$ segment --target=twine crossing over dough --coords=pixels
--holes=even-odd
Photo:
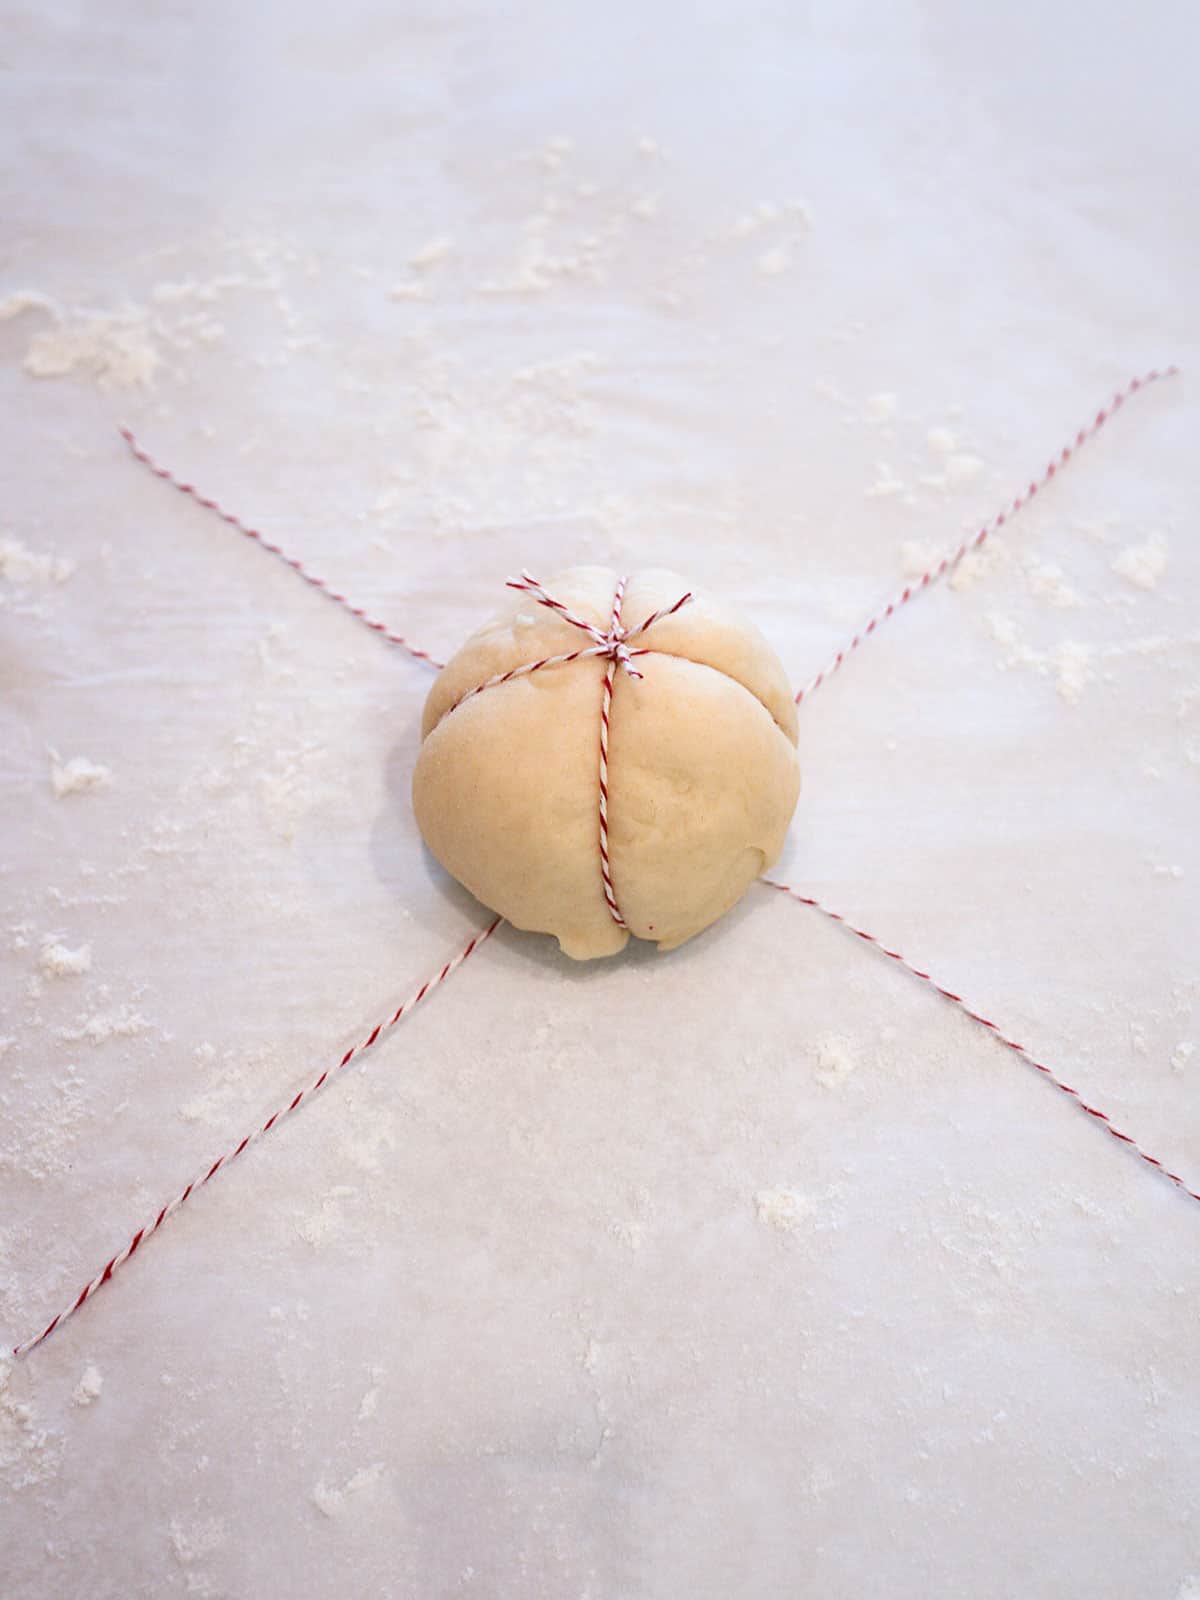
[[[630,648],[629,641],[696,602],[689,590],[672,603],[652,608],[639,624],[626,629],[622,620],[628,580],[617,580],[606,627],[582,617],[528,574],[509,583],[570,626],[587,634],[594,641],[583,649],[512,663],[505,671],[452,694],[434,724],[489,689],[519,682],[528,685],[537,673],[589,659],[604,662],[599,729],[599,798],[596,836],[601,896],[612,931],[624,940],[629,932],[611,873],[609,743],[612,728],[613,694],[618,672],[635,683],[645,679],[646,658],[659,652],[644,644]],[[292,1113],[448,979],[497,929],[503,917],[498,914],[383,1022],[211,1165],[157,1212],[41,1330],[14,1347],[14,1355],[25,1356],[84,1306],[188,1198],[282,1119]],[[867,623],[793,699],[799,705],[825,681],[895,612],[951,571],[1039,493],[1082,446],[1139,390],[1178,371],[1172,366],[1134,378],[1118,391],[1005,509],[905,588]],[[1112,1123],[1111,1119],[984,1014],[877,938],[794,886],[764,878],[760,881],[835,921],[919,979],[1026,1062],[1089,1117],[1192,1200],[1200,1204],[1200,1193]],[[121,430],[134,455],[159,476],[294,569],[304,580],[347,609],[363,623],[422,662],[437,666],[435,658],[351,603],[274,542],[156,462],[127,429]]]
[[[412,785],[414,812],[426,843],[439,861],[483,903],[520,929],[552,933],[569,956],[585,959],[616,954],[634,936],[671,950],[721,917],[780,855],[799,791],[796,711],[785,669],[754,625],[709,593],[695,593],[676,575],[650,570],[627,576],[588,566],[572,569],[543,584],[528,573],[508,584],[521,598],[479,630],[452,658],[429,693]],[[581,631],[595,642],[583,650],[560,649]],[[611,805],[611,781],[617,784],[620,804]]]

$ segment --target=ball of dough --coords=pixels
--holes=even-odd
[[[473,635],[440,673],[427,700],[413,785],[413,806],[424,840],[441,864],[482,902],[521,929],[552,933],[568,955],[582,960],[617,953],[633,934],[669,951],[719,919],[778,856],[799,792],[795,705],[782,666],[752,623],[709,595],[697,592],[688,603],[627,641],[643,654],[613,668],[608,744],[608,857],[619,925],[605,898],[600,845],[600,733],[607,655],[547,667],[471,694],[489,680],[543,658],[593,647],[595,640],[528,594],[515,595],[507,609]],[[619,574],[598,567],[577,567],[546,580],[545,591],[608,637]],[[634,631],[655,611],[673,606],[690,586],[669,571],[646,571],[627,580],[620,625]]]

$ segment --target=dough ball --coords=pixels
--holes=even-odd
[[[426,703],[413,786],[414,811],[427,846],[446,869],[480,900],[520,929],[552,933],[569,956],[584,959],[616,953],[632,935],[671,950],[721,917],[780,853],[799,792],[795,705],[782,666],[754,625],[708,594],[697,593],[685,606],[627,640],[639,678],[614,665],[608,739],[608,855],[620,926],[605,899],[600,846],[600,731],[607,656],[592,656],[539,670],[471,694],[480,684],[539,659],[590,648],[596,640],[528,594],[514,595],[506,609],[474,635],[439,674]],[[608,636],[619,574],[597,567],[579,567],[546,580],[545,591]],[[620,625],[634,631],[655,611],[671,607],[689,590],[686,581],[666,571],[648,571],[631,577],[624,591]]]

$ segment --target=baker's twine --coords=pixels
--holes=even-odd
[[[623,665],[631,676],[643,677],[630,666],[628,651],[619,645],[609,654],[604,675],[599,738],[599,846],[603,892],[611,918],[619,928],[626,931],[627,925],[619,909],[613,884],[609,854],[608,825],[609,790],[608,785],[608,750],[614,679],[618,665]],[[628,578],[622,577],[617,583],[613,605],[610,633],[615,639],[619,631],[622,602]],[[623,649],[623,656],[616,652]]]
[[[202,492],[190,482],[182,480],[153,457],[139,442],[130,428],[123,426],[118,430],[135,458],[157,476],[217,516],[289,567],[309,585],[343,608],[371,630],[404,650],[414,658],[436,668],[441,668],[444,664],[359,606],[275,542],[224,507],[217,499]]]
[[[71,1303],[57,1313],[38,1333],[15,1346],[12,1353],[18,1357],[26,1355],[81,1309],[195,1192],[209,1184],[221,1171],[284,1118],[295,1112],[356,1058],[369,1049],[452,975],[496,930],[502,919],[497,916],[429,979],[386,1020],[380,1023],[359,1043],[348,1049],[338,1062],[330,1066],[237,1143],[218,1157],[206,1170],[159,1210],[156,1217],[137,1231],[123,1249],[114,1254],[96,1276],[86,1283]]]
[[[599,845],[605,900],[614,922],[625,928],[613,887],[608,848],[608,741],[613,685],[618,669],[635,679],[642,677],[633,660],[651,652],[647,646],[631,648],[628,642],[691,601],[690,592],[630,630],[621,627],[621,610],[627,578],[618,581],[608,632],[572,612],[528,572],[509,582],[509,587],[526,593],[592,639],[590,646],[521,665],[473,687],[450,710],[483,691],[525,675],[593,656],[606,658],[600,729]],[[193,1193],[312,1096],[448,979],[495,931],[502,919],[497,916],[384,1022],[215,1161],[158,1212],[38,1333],[12,1348],[17,1358],[30,1353],[85,1305]],[[947,574],[1029,503],[1134,394],[1158,380],[1176,375],[1178,367],[1172,365],[1135,377],[1113,396],[1011,503],[877,612],[794,698],[800,704],[835,673],[890,616]],[[764,884],[821,913],[919,980],[1016,1054],[1093,1121],[1192,1200],[1200,1204],[1200,1194],[1033,1054],[965,1000],[875,936],[792,885],[765,878]],[[134,456],[167,482],[256,542],[374,631],[434,667],[440,663],[358,607],[264,535],[158,463],[138,442],[129,428],[120,429]]]
[[[492,676],[462,693],[448,709],[446,716],[475,697],[489,690],[549,668],[567,665],[583,659],[606,658],[615,666],[620,665],[631,679],[640,679],[644,675],[632,665],[633,659],[654,653],[649,647],[629,648],[628,641],[642,635],[659,620],[675,613],[692,600],[691,591],[686,593],[672,605],[656,611],[635,627],[626,630],[619,625],[619,614],[607,633],[594,624],[576,615],[527,572],[523,572],[520,580],[507,579],[506,587],[530,594],[564,621],[582,631],[594,641],[591,645],[567,653],[559,653],[529,661]],[[619,580],[622,593],[629,580],[625,577]]]
[[[1118,390],[1050,461],[1040,478],[1033,480],[987,523],[918,577],[907,583],[893,599],[871,617],[833,656],[827,663],[794,697],[799,705],[838,671],[852,654],[901,608],[942,578],[953,572],[967,555],[981,546],[1034,499],[1070,461],[1083,445],[1093,438],[1130,398],[1153,383],[1178,374],[1179,368],[1173,364],[1133,378],[1122,388]]]
[[[630,651],[628,640],[645,634],[658,620],[675,614],[693,599],[690,590],[669,606],[658,609],[633,628],[624,628],[621,623],[622,604],[629,577],[623,576],[617,582],[608,632],[573,613],[526,570],[519,580],[507,580],[507,587],[533,595],[543,606],[596,641],[591,648],[565,656],[545,658],[493,677],[462,696],[453,709],[482,691],[553,664],[561,664],[593,654],[606,657],[599,734],[599,857],[604,898],[613,922],[624,931],[628,926],[619,908],[613,882],[609,849],[609,820],[608,752],[614,680],[619,667],[632,679],[642,679],[644,675],[632,665],[632,658],[653,653],[648,647]]]
[[[1095,1120],[1115,1139],[1132,1150],[1140,1159],[1166,1178],[1192,1200],[1200,1204],[1200,1194],[1191,1188],[1181,1176],[1167,1168],[1163,1162],[1143,1149],[1133,1137],[1116,1127],[1107,1113],[1090,1104],[1079,1091],[1059,1078],[1053,1070],[1035,1057],[1028,1048],[1003,1032],[999,1025],[973,1008],[963,997],[941,984],[926,971],[914,965],[899,952],[889,947],[876,936],[855,925],[845,916],[795,887],[765,876],[761,881],[768,887],[782,891],[801,904],[815,909],[918,979],[984,1029],[1008,1049],[1018,1055],[1090,1118]]]

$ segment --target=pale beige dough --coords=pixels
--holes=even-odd
[[[630,642],[655,652],[634,661],[643,679],[615,673],[609,743],[609,857],[616,898],[631,934],[670,950],[719,919],[779,854],[799,792],[795,705],[783,669],[758,629],[718,600],[699,592],[689,604]],[[568,955],[582,959],[617,953],[630,937],[613,919],[604,898],[599,851],[599,731],[605,660],[596,657],[544,669],[456,703],[475,686],[526,662],[587,647],[593,640],[527,595],[520,595],[464,645],[437,678],[424,710],[422,747],[413,778],[413,805],[424,839],[437,859],[480,900],[519,928],[553,934]],[[546,589],[578,615],[608,631],[618,574],[605,569],[581,566],[547,580]],[[630,628],[692,587],[674,573],[650,571],[632,577],[626,590],[621,622]]]

